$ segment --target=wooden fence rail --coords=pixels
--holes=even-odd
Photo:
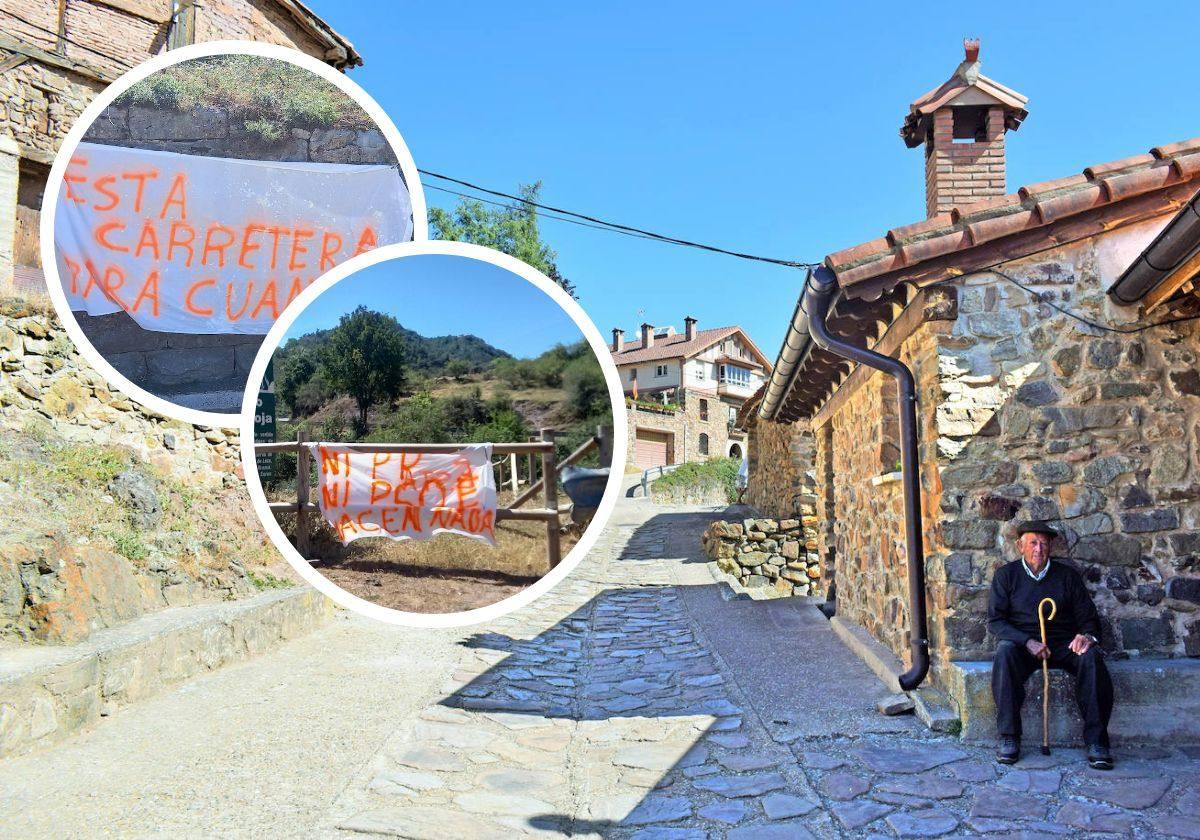
[[[531,471],[535,461],[541,465],[541,479],[523,495],[531,497],[539,489],[544,488],[544,508],[517,510],[517,503],[497,510],[495,520],[544,521],[546,525],[547,559],[552,570],[561,561],[560,520],[558,505],[558,475],[560,468],[557,461],[553,430],[543,429],[538,440],[513,443],[497,443],[492,445],[493,454],[511,456],[514,464],[517,456],[529,456]],[[318,559],[308,557],[308,514],[320,511],[320,506],[310,500],[311,455],[304,432],[299,430],[295,441],[255,444],[255,453],[297,453],[296,502],[270,502],[269,507],[274,514],[293,513],[297,516],[296,549],[310,563]],[[462,444],[339,443],[335,445],[363,453],[440,454],[457,452],[464,448]]]

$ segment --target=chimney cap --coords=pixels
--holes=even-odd
[[[685,316],[684,320],[686,324],[688,322],[694,323],[698,322],[696,318],[692,316]]]
[[[901,137],[908,148],[915,148],[923,144],[931,134],[934,112],[969,104],[975,106],[990,104],[1003,110],[1005,130],[1016,130],[1027,116],[1027,97],[981,74],[979,58],[980,39],[963,39],[965,59],[945,82],[912,102],[900,130]]]

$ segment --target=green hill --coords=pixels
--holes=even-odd
[[[405,348],[405,366],[410,369],[430,373],[441,373],[451,359],[461,359],[473,370],[482,370],[498,359],[512,358],[510,354],[491,345],[479,337],[472,335],[451,335],[432,337],[425,337],[414,331],[401,327]],[[289,358],[307,352],[317,352],[328,339],[331,330],[318,330],[288,341],[277,350],[274,357],[277,373]]]

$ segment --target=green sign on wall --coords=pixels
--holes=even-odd
[[[276,442],[276,398],[272,360],[268,364],[265,376],[261,385],[256,404],[254,428],[254,443]],[[264,484],[273,480],[273,456],[269,454],[257,454],[256,465],[260,480]]]

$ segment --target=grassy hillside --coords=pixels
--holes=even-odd
[[[301,428],[310,440],[437,443],[525,441],[544,427],[557,430],[559,457],[564,457],[594,433],[596,426],[613,423],[604,378],[596,357],[585,341],[552,347],[534,358],[518,359],[472,335],[425,337],[395,324],[402,338],[403,383],[398,396],[371,406],[361,423],[352,396],[335,384],[336,378],[328,368],[334,330],[321,330],[292,340],[277,350],[274,359],[278,397],[277,414],[289,420],[279,423],[277,435],[280,440],[292,439]],[[277,455],[275,482],[281,489],[295,477],[293,460]]]

